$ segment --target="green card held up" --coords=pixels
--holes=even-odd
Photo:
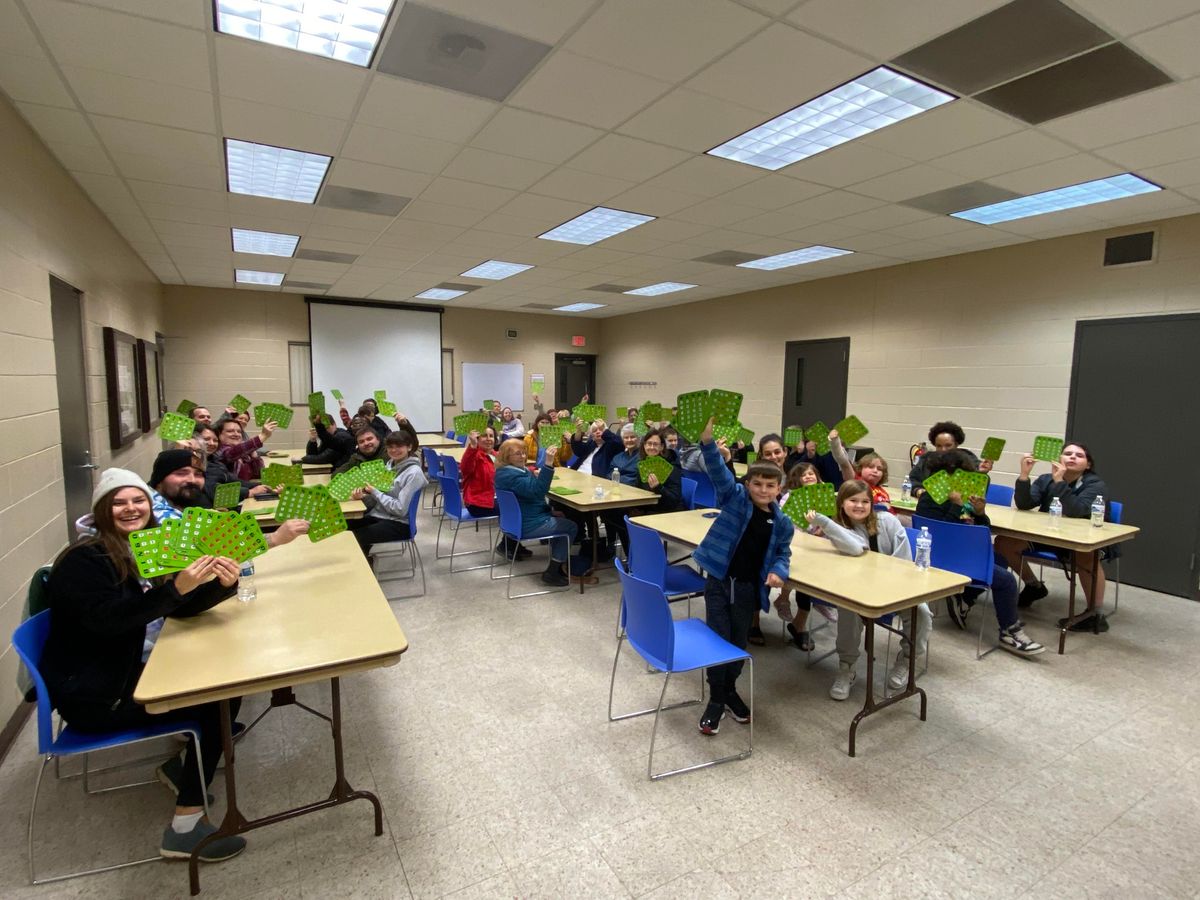
[[[805,436],[807,440],[813,441],[816,445],[816,452],[823,455],[830,452],[829,432],[830,430],[823,422],[817,421],[805,429]]]
[[[709,391],[703,390],[678,395],[677,400],[678,413],[675,417],[674,425],[679,432],[690,441],[697,442],[706,427],[708,419],[712,417],[712,403]]]
[[[834,426],[844,446],[849,446],[859,441],[869,433],[867,428],[856,415],[848,415]]]
[[[794,427],[785,428],[784,437],[784,441],[788,449],[789,448],[801,447],[804,443],[804,433],[802,428]]]
[[[207,554],[227,557],[241,563],[268,552],[268,544],[257,521],[251,516],[245,516],[234,513],[227,513],[200,534],[197,542],[200,548]]]
[[[310,420],[314,417],[325,413],[325,400],[323,392],[316,391],[309,394],[308,399],[309,416]]]
[[[651,402],[643,404],[639,411],[641,419],[648,422],[662,422],[669,418],[669,416],[660,403]]]
[[[576,406],[572,413],[573,417],[577,419],[583,419],[585,423],[590,423],[599,420],[607,421],[607,406],[599,404],[585,404],[581,403]]]
[[[307,487],[287,486],[281,494],[275,513],[275,519],[280,522],[292,519],[301,519],[309,522],[309,537],[311,542],[317,542],[345,530],[347,526],[338,501],[331,496],[328,489],[322,485]]]
[[[373,392],[373,395],[377,405],[381,401],[387,399],[387,394],[386,390],[377,390]]]
[[[239,413],[247,412],[251,405],[251,401],[243,395],[237,393],[229,402],[228,406],[234,409]]]
[[[395,403],[386,399],[381,399],[376,402],[380,416],[386,416],[393,417],[397,415],[398,410]]]
[[[237,481],[233,481],[217,485],[214,492],[213,507],[219,509],[231,509],[239,505],[240,499],[241,484]]]
[[[732,448],[737,442],[742,429],[738,424],[718,424],[713,426],[713,432],[714,440],[724,440],[727,447]]]
[[[254,423],[260,427],[268,421],[275,421],[279,427],[286,429],[290,426],[293,415],[293,409],[280,403],[258,403],[254,408]]]
[[[972,472],[960,469],[956,471],[950,480],[952,491],[960,494],[965,504],[971,497],[986,498],[987,490],[990,479],[986,473],[978,472]]]
[[[331,394],[336,400],[340,400],[344,399],[343,393],[337,389],[331,389]]]
[[[360,469],[371,486],[379,490],[386,491],[392,487],[397,473],[389,469],[383,460],[377,459],[365,462],[356,468]]]
[[[791,491],[783,510],[795,524],[804,522],[808,511],[812,510],[832,518],[836,511],[836,492],[832,484],[826,483],[804,485]]]
[[[673,469],[672,464],[661,456],[652,456],[638,461],[638,467],[639,477],[642,482],[649,484],[649,475],[655,475],[660,485],[666,482]]]
[[[157,433],[161,439],[167,441],[182,441],[191,439],[196,423],[189,416],[168,412],[163,414]]]
[[[996,437],[988,437],[985,441],[980,456],[981,460],[995,461],[999,460],[1006,444],[1006,440]]]
[[[714,388],[709,393],[712,409],[711,413],[717,425],[732,425],[737,423],[744,395],[736,392]]]
[[[261,474],[261,482],[273,488],[282,485],[303,486],[303,468],[299,465],[285,465],[272,463],[265,467]]]
[[[493,407],[497,402],[493,399],[484,399],[482,407],[483,409],[488,412],[492,411]]]
[[[199,405],[188,399],[184,399],[180,403],[177,408],[176,412],[185,416],[189,416],[192,410],[197,409]]]
[[[574,431],[573,426],[569,424],[560,424],[550,425],[544,424],[539,427],[537,434],[539,448],[551,453],[561,446],[564,436],[573,435]]]
[[[168,533],[161,527],[145,529],[131,533],[129,537],[131,552],[141,578],[150,579],[180,571],[193,561],[190,559],[176,556],[169,552],[166,542]],[[160,554],[167,549],[166,559],[160,558]]]
[[[926,478],[922,485],[923,489],[939,504],[945,503],[953,489],[950,477],[945,470],[941,470]]]
[[[628,415],[628,408],[623,406],[617,406],[616,409],[616,417],[619,419],[626,419]]]
[[[739,434],[737,439],[739,443],[749,446],[753,444],[755,433],[744,427],[740,427]]]
[[[1058,462],[1065,444],[1064,439],[1048,436],[1036,436],[1034,442],[1032,454],[1035,459],[1050,462]]]
[[[481,412],[470,412],[458,415],[454,417],[454,430],[457,435],[467,435],[472,431],[476,431],[482,433],[487,426],[487,416]]]
[[[758,457],[757,453],[753,451],[748,451],[746,454],[746,461],[748,465],[755,463],[757,461]]]

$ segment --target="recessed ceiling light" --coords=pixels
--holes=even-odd
[[[583,312],[604,307],[606,304],[601,304],[580,302],[553,308],[555,311],[578,312]]]
[[[737,266],[765,270],[774,270],[813,262],[839,256],[852,254],[854,251],[818,245],[765,257],[741,263]]]
[[[501,280],[535,267],[531,265],[512,263],[494,260],[488,260],[462,273],[461,277],[470,277],[493,280]]]
[[[320,188],[332,157],[268,145],[229,139],[225,139],[229,191],[234,193],[273,198],[305,203],[313,203]]]
[[[1089,205],[1162,190],[1159,186],[1129,173],[1118,175],[1004,201],[953,213],[952,216],[987,225]]]
[[[667,282],[662,282],[622,292],[626,294],[645,296],[655,296],[688,289],[696,287],[698,285],[685,283]]]
[[[284,277],[284,273],[270,272],[240,269],[235,269],[235,279],[237,283],[272,285],[278,285],[282,284]]]
[[[234,252],[291,257],[294,253],[300,237],[295,235],[231,228],[233,248]]]
[[[431,288],[415,295],[416,298],[442,301],[454,299],[467,293],[466,291],[440,288]]]
[[[938,90],[888,68],[881,66],[805,103],[710,150],[708,154],[773,171],[956,99],[953,95]]]
[[[223,33],[347,62],[364,67],[369,65],[375,47],[386,24],[393,0],[216,0],[215,30]]]
[[[538,238],[584,245],[593,244],[647,222],[653,221],[656,217],[601,207],[597,207],[539,236]]]

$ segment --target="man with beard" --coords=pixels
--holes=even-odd
[[[339,474],[368,461],[378,459],[386,462],[388,458],[382,442],[377,432],[371,426],[360,424],[355,432],[356,450],[344,463],[333,470],[334,475]]]

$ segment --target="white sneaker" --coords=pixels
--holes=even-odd
[[[908,681],[908,660],[907,656],[900,654],[889,672],[887,681],[890,688],[894,690],[901,690],[907,687]]]
[[[1031,640],[1019,624],[1013,628],[1000,633],[1000,646],[1012,653],[1019,656],[1031,656],[1043,653],[1045,648],[1041,643]]]
[[[848,664],[839,662],[839,672],[828,693],[833,700],[844,701],[849,697],[852,685],[856,679],[856,670]]]

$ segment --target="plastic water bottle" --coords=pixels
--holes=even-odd
[[[246,560],[241,566],[237,591],[237,596],[240,601],[245,602],[250,602],[256,599],[256,588],[254,580],[254,566],[252,560]]]
[[[922,570],[930,568],[931,560],[932,539],[927,526],[922,526],[920,535],[916,538],[916,552],[914,561],[917,568]]]
[[[611,490],[612,496],[617,496],[621,483],[621,476],[618,468],[614,467],[609,475],[613,486]]]
[[[1091,506],[1090,513],[1091,523],[1093,527],[1101,528],[1104,523],[1105,507],[1103,496],[1098,495]]]
[[[1057,529],[1061,526],[1062,512],[1062,505],[1061,501],[1058,497],[1054,497],[1051,501],[1048,512],[1050,519],[1050,528]]]
[[[901,501],[909,501],[911,497],[912,485],[911,479],[906,475],[903,480],[901,487]]]

